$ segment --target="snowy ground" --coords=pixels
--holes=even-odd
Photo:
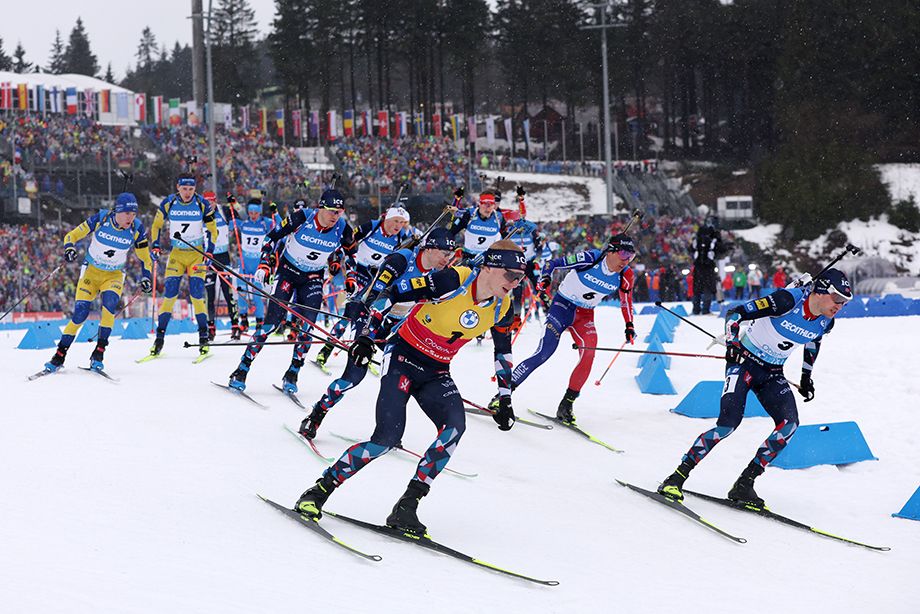
[[[603,178],[499,171],[480,171],[491,179],[501,175],[505,181],[506,198],[512,194],[514,185],[520,183],[527,188],[526,205],[529,219],[536,222],[551,221],[560,221],[573,218],[577,215],[606,213],[605,184]],[[622,205],[622,200],[614,194],[614,207]]]
[[[610,360],[602,354],[576,409],[582,427],[628,451],[618,456],[563,429],[544,431],[520,425],[503,434],[490,419],[472,416],[451,467],[480,473],[473,481],[442,474],[419,509],[434,538],[498,565],[562,583],[555,589],[527,584],[327,519],[323,523],[347,541],[384,557],[381,563],[365,562],[332,546],[256,499],[257,491],[289,505],[318,477],[324,465],[281,427],[298,424],[304,414],[273,389],[289,359],[288,347],[267,347],[254,365],[248,391],[271,407],[266,412],[207,383],[225,381],[240,354],[239,348],[215,349],[216,356],[194,367],[192,350],[181,350],[182,336],[169,336],[164,359],[136,366],[150,342],[113,340],[106,363],[119,385],[75,369],[89,360],[90,344],[76,344],[63,374],[26,382],[52,352],[14,350],[22,332],[0,332],[5,410],[0,417],[0,480],[5,490],[0,512],[0,601],[5,612],[339,612],[369,605],[382,612],[660,612],[699,603],[708,613],[777,606],[787,612],[916,612],[915,587],[920,561],[920,522],[892,518],[920,483],[915,401],[920,383],[907,366],[915,363],[912,345],[891,342],[920,336],[920,317],[843,320],[824,344],[815,373],[817,398],[799,406],[803,424],[856,419],[879,461],[798,471],[769,470],[758,482],[759,492],[775,510],[832,532],[892,548],[888,553],[871,552],[699,501],[690,505],[724,528],[750,541],[736,545],[613,483],[616,476],[652,488],[675,467],[686,448],[713,421],[688,419],[669,412],[696,381],[721,379],[721,361],[674,358],[670,374],[680,396],[642,396],[634,381],[636,357],[623,354],[599,389],[592,384]],[[373,463],[335,493],[326,507],[381,523],[414,471],[395,451]],[[687,486],[717,494],[724,493],[771,428],[769,419],[749,419],[697,469]],[[377,380],[370,378],[328,416],[317,442],[326,455],[338,455],[346,446],[329,432],[361,437],[371,433]],[[528,407],[554,411],[575,358],[566,341],[555,357],[514,395],[517,413],[526,417]],[[492,395],[490,345],[461,351],[453,370],[463,395],[482,403]],[[432,439],[435,429],[412,403],[404,444],[421,452]],[[601,344],[620,346],[623,326],[617,309],[602,308],[599,325]],[[682,324],[670,349],[700,352],[707,342],[700,333]],[[305,366],[301,399],[312,404],[329,380]],[[515,347],[517,361],[534,349],[540,329],[529,324]],[[714,332],[720,321],[710,316],[695,321]],[[801,358],[796,355],[787,370],[796,380]],[[643,335],[653,322],[645,315],[636,322]]]
[[[882,182],[887,186],[893,202],[912,199],[920,206],[920,164],[912,163],[908,164],[881,164],[875,165],[881,176]]]

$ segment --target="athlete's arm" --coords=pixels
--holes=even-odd
[[[765,297],[749,301],[730,309],[727,313],[727,317],[739,321],[747,321],[767,317],[774,317],[785,314],[793,309],[796,303],[796,297],[786,289],[780,289]]]
[[[511,379],[513,367],[511,346],[512,338],[511,328],[514,317],[514,309],[509,309],[501,320],[492,327],[491,331],[494,347],[495,373],[498,386],[499,396],[511,396]]]
[[[627,267],[621,272],[620,276],[619,297],[621,305],[621,310],[624,320],[627,324],[633,322],[633,310],[632,293],[634,286],[634,275],[632,269]]]
[[[142,275],[148,278],[151,276],[152,262],[150,255],[147,235],[143,223],[136,219],[135,224],[135,238],[134,247],[135,255],[141,260],[143,268]]]
[[[86,220],[66,234],[64,238],[64,246],[73,245],[80,240],[96,229],[102,220],[100,213],[98,212]]]

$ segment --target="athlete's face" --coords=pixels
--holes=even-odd
[[[812,312],[829,318],[833,318],[847,302],[843,297],[835,294],[820,294],[812,293],[809,299],[809,307]]]
[[[484,295],[476,299],[481,300],[491,297],[503,298],[513,291],[521,282],[524,276],[524,272],[498,268],[488,267],[483,267],[479,278],[481,287]]]
[[[490,217],[497,208],[497,203],[493,201],[494,202],[485,201],[487,202],[479,202],[479,212],[482,217]]]
[[[422,267],[428,270],[440,270],[446,268],[452,259],[454,254],[454,250],[441,250],[428,248],[422,251],[421,254]]]
[[[249,219],[252,221],[258,221],[261,215],[259,211],[255,210],[249,210],[248,213]]]
[[[177,191],[184,203],[191,200],[195,194],[196,188],[195,186],[177,185]]]
[[[608,251],[605,257],[605,264],[611,271],[619,273],[625,268],[634,257],[634,253],[623,251],[618,251],[614,252]]]
[[[407,219],[399,217],[393,217],[384,221],[384,231],[386,234],[391,236],[399,232],[409,224]]]
[[[115,221],[117,225],[121,228],[125,229],[130,227],[133,223],[136,217],[136,212],[121,212],[115,214]]]
[[[324,228],[330,228],[336,224],[339,219],[344,213],[344,209],[329,209],[321,208],[317,210],[317,218],[320,225]]]

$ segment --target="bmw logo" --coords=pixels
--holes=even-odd
[[[480,318],[479,314],[474,310],[470,309],[463,312],[459,318],[459,322],[462,327],[468,329],[473,329],[479,324]]]

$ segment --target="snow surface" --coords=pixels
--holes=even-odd
[[[881,164],[875,165],[881,176],[881,180],[888,188],[892,201],[896,202],[913,198],[914,202],[920,206],[920,164],[913,163],[905,164]]]
[[[273,388],[291,358],[288,347],[266,347],[253,366],[248,391],[271,408],[264,411],[207,383],[225,382],[242,349],[222,348],[200,366],[190,364],[195,351],[180,349],[185,336],[168,336],[164,359],[138,366],[133,359],[145,355],[150,342],[113,340],[105,363],[119,385],[75,368],[88,362],[90,343],[74,345],[64,373],[26,382],[53,352],[14,350],[23,332],[0,332],[6,407],[0,418],[0,544],[0,601],[5,612],[340,612],[369,606],[380,612],[662,612],[696,602],[708,612],[737,612],[757,604],[792,611],[916,613],[915,589],[920,560],[920,522],[892,518],[920,484],[916,406],[920,383],[907,366],[916,362],[912,345],[891,340],[919,338],[920,317],[843,319],[824,343],[815,372],[817,399],[799,406],[803,424],[856,420],[879,461],[795,471],[771,469],[758,480],[758,491],[776,511],[837,534],[892,548],[888,553],[871,552],[700,501],[689,504],[718,525],[750,541],[737,545],[614,483],[616,477],[651,488],[672,471],[695,437],[714,423],[668,412],[698,380],[721,380],[724,362],[674,357],[670,374],[680,396],[641,395],[634,381],[636,356],[622,354],[599,389],[593,385],[611,356],[601,353],[576,409],[582,427],[628,452],[618,456],[561,428],[546,432],[519,424],[505,434],[488,418],[469,416],[467,430],[450,467],[480,474],[473,481],[442,473],[419,509],[434,538],[484,560],[562,584],[553,588],[528,584],[328,519],[322,522],[341,538],[383,558],[381,563],[365,562],[333,546],[256,499],[257,492],[289,505],[322,473],[323,463],[281,427],[296,426],[305,415]],[[394,452],[366,467],[332,496],[327,508],[382,523],[415,467]],[[687,487],[723,495],[773,426],[768,418],[749,419],[695,471]],[[377,381],[371,376],[328,415],[316,443],[329,457],[346,448],[330,431],[363,438],[372,432]],[[514,394],[517,414],[528,417],[527,406],[553,412],[576,358],[567,336],[554,357]],[[489,342],[463,349],[452,368],[463,396],[484,404],[492,394],[492,350]],[[436,431],[412,402],[403,444],[422,452]],[[618,309],[600,308],[599,344],[620,347],[623,323]],[[330,380],[307,366],[302,373],[300,398],[310,406]],[[708,341],[690,326],[681,325],[668,349],[701,352]],[[518,362],[536,347],[541,328],[527,325],[515,349]],[[696,317],[695,322],[714,333],[722,327],[717,317]],[[653,324],[651,315],[636,318],[641,338]],[[797,382],[800,356],[791,359],[788,374]]]
[[[605,183],[603,178],[562,175],[485,170],[481,173],[492,179],[500,176],[504,177],[506,189],[510,192],[515,184],[521,183],[528,187],[526,201],[528,219],[535,222],[568,220],[578,215],[606,214]],[[614,207],[618,208],[624,201],[614,194]]]
[[[731,230],[732,234],[748,242],[759,245],[763,250],[767,251],[771,250],[774,246],[778,237],[782,230],[781,224],[767,224],[765,225],[759,225],[749,229]]]

